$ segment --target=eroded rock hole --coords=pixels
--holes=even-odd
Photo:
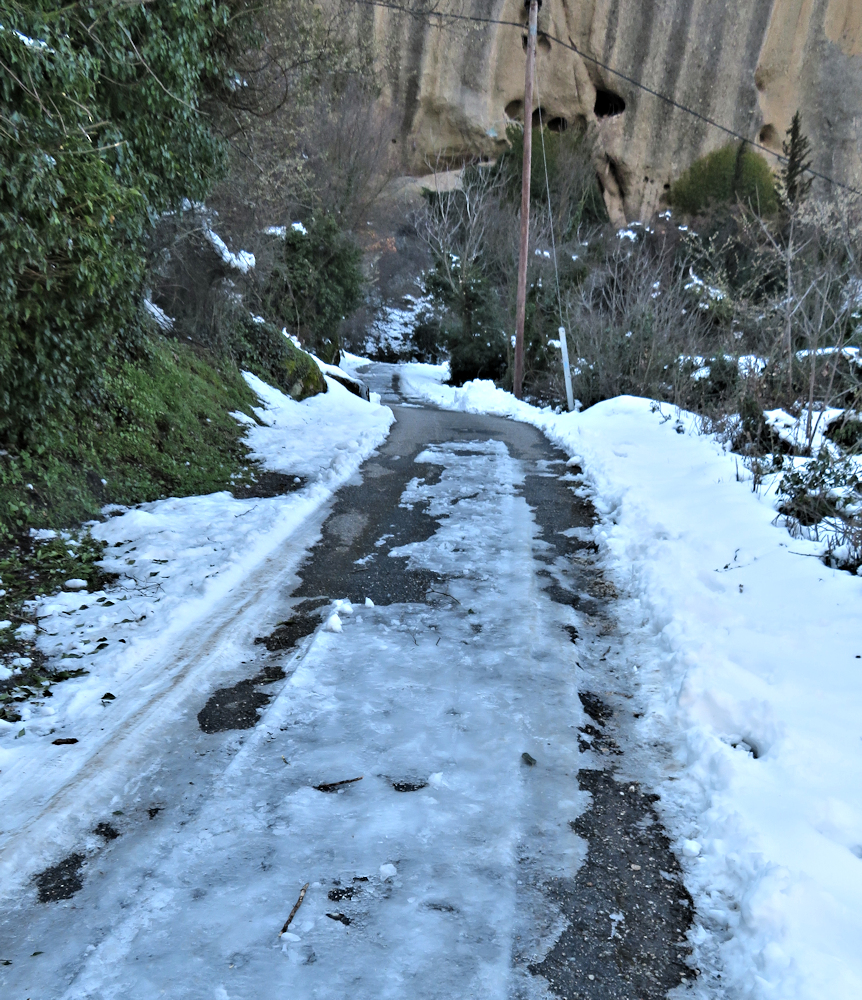
[[[505,110],[505,114],[509,119],[516,120],[523,120],[523,100],[513,100],[506,105]]]
[[[542,108],[538,108],[533,112],[532,119],[532,124],[533,128],[538,128],[543,125],[550,131],[559,133],[565,131],[568,127],[568,120],[560,116],[550,115]]]
[[[623,97],[609,90],[599,89],[596,92],[596,98],[594,108],[595,115],[599,118],[604,118],[617,116],[623,113],[626,108],[626,103]]]
[[[779,135],[775,127],[771,124],[766,124],[761,129],[759,133],[759,142],[764,145],[771,146],[779,146]]]

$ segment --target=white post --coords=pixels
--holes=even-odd
[[[568,409],[569,413],[574,410],[574,403],[572,382],[565,328],[561,326],[558,330],[562,356]]]

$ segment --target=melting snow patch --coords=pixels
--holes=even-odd
[[[143,302],[145,310],[162,330],[171,330],[174,326],[174,320],[170,317],[157,305],[147,298]]]
[[[253,254],[242,250],[237,253],[232,253],[224,242],[209,226],[204,223],[204,235],[219,255],[225,264],[243,273],[247,273],[255,267],[256,262]]]

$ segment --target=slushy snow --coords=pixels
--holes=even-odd
[[[89,795],[88,809],[109,808],[111,781],[135,764],[124,755],[122,734],[133,744],[136,725],[146,733],[150,717],[163,718],[199,672],[214,672],[231,663],[232,638],[219,632],[230,621],[236,634],[255,628],[277,602],[278,580],[290,581],[307,548],[314,542],[334,493],[386,437],[394,415],[375,398],[366,403],[329,377],[328,392],[297,402],[247,372],[245,379],[261,400],[255,409],[260,425],[241,414],[253,455],[269,469],[306,478],[301,488],[279,497],[239,500],[227,492],[157,501],[132,508],[109,507],[106,520],[92,524],[93,536],[108,543],[102,566],[120,579],[106,590],[88,594],[85,580],[70,579],[60,593],[34,601],[29,610],[39,621],[39,650],[59,669],[83,671],[84,675],[53,686],[51,700],[36,698],[20,703],[21,723],[0,722],[0,875],[8,888],[25,877],[40,857],[58,856],[86,831],[76,796]],[[90,774],[88,785],[72,794],[74,777]],[[54,746],[54,738],[76,738],[76,747]],[[116,695],[107,711],[101,697],[107,690]]]

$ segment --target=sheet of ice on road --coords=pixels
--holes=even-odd
[[[446,515],[433,537],[392,554],[451,577],[429,605],[341,608],[342,632],[319,631],[305,657],[292,660],[296,670],[224,774],[215,797],[158,862],[121,885],[107,874],[100,891],[114,920],[94,949],[74,960],[81,969],[65,997],[178,997],[257,998],[273,996],[367,1000],[539,997],[544,983],[512,963],[513,944],[529,959],[541,955],[559,930],[547,903],[531,914],[528,883],[578,868],[583,847],[567,823],[579,814],[577,726],[582,722],[575,684],[574,648],[557,624],[567,612],[547,599],[530,571],[535,528],[529,509],[515,488],[523,472],[499,442],[431,448],[417,460],[444,466],[437,485],[411,482],[402,502],[429,503],[432,516]],[[281,926],[305,882],[311,886],[288,932],[279,939]],[[363,777],[328,793],[313,786]],[[520,757],[526,750],[538,763],[527,768]]]
[[[667,750],[657,756],[668,763],[655,774],[663,820],[674,835],[698,913],[691,939],[701,976],[694,988],[695,996],[795,1000],[859,1000],[862,987],[862,578],[822,565],[820,544],[792,538],[776,518],[774,492],[755,493],[742,463],[713,438],[699,434],[697,417],[630,396],[604,401],[579,414],[559,414],[517,400],[487,380],[455,388],[442,384],[446,366],[404,365],[399,372],[404,391],[446,408],[504,415],[533,424],[583,465],[602,522],[597,534],[605,577],[613,580],[623,597],[618,605],[621,629],[628,632],[628,657],[640,681],[641,741]]]

